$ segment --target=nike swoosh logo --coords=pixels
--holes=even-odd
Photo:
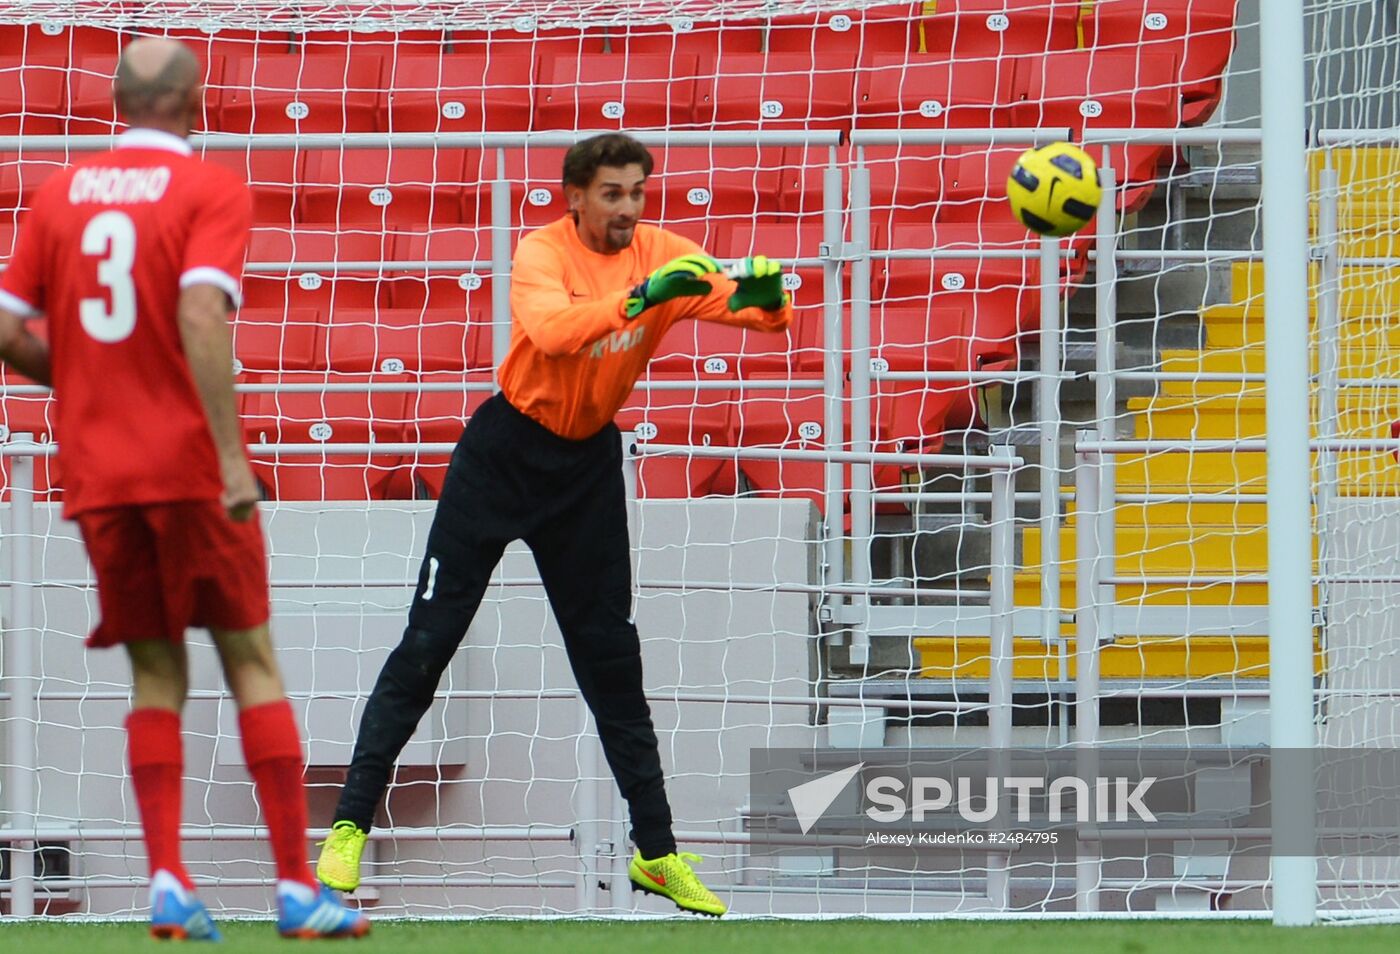
[[[1053,202],[1053,196],[1055,189],[1058,184],[1058,179],[1052,178],[1047,198],[1047,207],[1053,208],[1052,204]]]
[[[580,298],[585,297],[584,293],[570,290],[570,297]]]
[[[644,868],[640,869],[644,875],[659,886],[666,886],[666,878],[662,875],[657,875]]]

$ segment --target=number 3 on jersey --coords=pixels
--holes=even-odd
[[[132,275],[135,253],[136,236],[134,224],[125,212],[109,210],[98,214],[89,221],[81,236],[81,248],[84,255],[101,257],[97,264],[97,280],[110,292],[110,310],[106,299],[99,297],[85,298],[80,301],[80,318],[83,329],[96,340],[106,343],[116,343],[132,335],[136,320],[136,296]]]

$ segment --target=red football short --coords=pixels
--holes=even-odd
[[[267,621],[270,614],[266,556],[263,535],[257,515],[242,524],[232,521],[218,501],[185,501],[98,509],[79,514],[76,518],[96,574],[101,622],[88,638],[88,646],[98,648],[153,638],[181,641],[187,628],[250,629]]]

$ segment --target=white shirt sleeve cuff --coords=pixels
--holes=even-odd
[[[183,289],[198,284],[210,284],[226,292],[236,308],[241,305],[241,295],[239,282],[227,273],[217,268],[210,266],[200,266],[188,270],[182,274],[179,280],[179,287]]]
[[[38,309],[28,302],[12,293],[0,289],[0,307],[12,312],[17,315],[25,318],[38,316],[40,313]]]

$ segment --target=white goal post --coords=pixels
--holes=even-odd
[[[1387,326],[1400,297],[1392,195],[1400,175],[1395,34],[1368,4],[1240,0],[1225,43],[1234,53],[1191,123],[1158,123],[1162,86],[1137,69],[1116,87],[1093,63],[1148,62],[1190,0],[973,0],[904,4],[722,0],[702,7],[635,4],[273,4],[247,0],[182,4],[35,3],[0,21],[0,83],[25,81],[12,109],[0,93],[0,267],[37,171],[105,147],[117,126],[79,93],[125,36],[171,32],[199,47],[213,90],[195,149],[248,175],[259,210],[246,281],[255,302],[235,323],[242,408],[266,503],[276,640],[306,741],[312,828],[325,829],[368,691],[401,629],[453,431],[491,389],[508,340],[509,257],[519,233],[562,213],[557,178],[561,150],[594,127],[631,128],[658,156],[650,216],[724,258],[761,253],[784,259],[801,326],[779,341],[668,337],[623,413],[638,625],[681,849],[705,853],[702,873],[737,914],[773,916],[1104,915],[1384,918],[1400,904],[1400,862],[1342,839],[1313,856],[1227,849],[1187,820],[1138,841],[1114,825],[1079,825],[1067,856],[987,846],[922,866],[841,843],[812,845],[794,822],[774,842],[763,826],[775,810],[750,778],[753,752],[797,750],[812,773],[900,751],[1159,752],[1228,763],[1227,781],[1191,788],[1194,808],[1225,813],[1271,796],[1293,832],[1386,794],[1375,788],[1298,786],[1276,759],[1273,786],[1249,772],[1259,750],[1391,751],[1400,681],[1392,595],[1400,582],[1399,440],[1400,343]],[[575,688],[528,549],[509,550],[426,719],[405,753],[368,851],[360,903],[388,916],[655,916],[665,908],[628,892],[626,816]],[[142,917],[146,865],[121,756],[128,677],[121,659],[82,650],[97,607],[75,528],[60,519],[43,392],[11,377],[1,381],[0,644],[0,910],[20,917]],[[215,913],[266,915],[269,867],[232,712],[206,641],[195,636],[186,751],[185,850]],[[1010,234],[997,188],[1020,149],[1069,138],[1100,160],[1104,198],[1094,225],[1064,242]],[[1098,84],[1067,112],[1049,109],[1042,60],[1055,48]],[[963,103],[929,77],[954,60],[1007,101]],[[470,96],[459,64],[531,63],[493,99],[489,65]],[[364,87],[351,47],[376,60],[380,87]],[[1135,32],[1112,37],[1114,10],[1138,9]],[[438,63],[433,79],[407,81],[406,61]],[[986,122],[936,122],[957,109],[987,110]],[[735,104],[748,85],[758,112],[749,123]],[[860,814],[854,788],[832,813]],[[67,83],[46,106],[47,71]]]

